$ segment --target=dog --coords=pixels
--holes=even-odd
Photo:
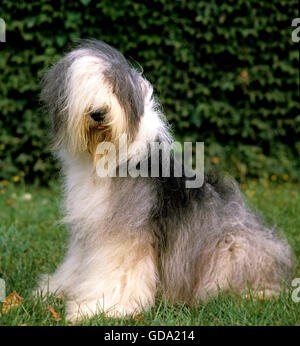
[[[89,39],[82,41],[53,66],[44,76],[41,99],[51,120],[52,149],[61,164],[65,190],[64,209],[64,219],[70,230],[70,236],[67,253],[63,262],[53,275],[43,277],[39,286],[39,292],[60,294],[66,298],[67,319],[74,321],[103,312],[109,316],[133,316],[153,306],[157,295],[161,294],[169,301],[193,304],[199,301],[205,301],[221,292],[233,291],[242,294],[251,290],[264,297],[277,296],[291,276],[293,264],[291,249],[284,237],[265,225],[246,205],[237,184],[231,179],[207,174],[201,187],[190,189],[185,186],[187,176],[176,177],[173,171],[170,176],[142,177],[100,176],[96,165],[104,156],[103,152],[99,154],[99,145],[106,143],[119,144],[121,136],[125,134],[128,148],[128,160],[143,157],[138,145],[149,146],[152,142],[172,144],[170,128],[158,102],[154,96],[152,86],[137,69],[133,68],[118,50],[101,41]]]

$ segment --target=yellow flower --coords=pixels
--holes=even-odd
[[[243,183],[242,186],[243,189],[246,189],[247,188],[247,184],[245,183]]]
[[[20,181],[20,177],[18,176],[14,176],[13,179],[14,182],[19,182]]]
[[[277,179],[277,176],[275,174],[271,176],[271,180],[274,181],[278,180]]]
[[[255,181],[254,179],[252,182],[253,185],[256,185],[257,183],[256,179]]]
[[[213,156],[212,161],[214,164],[218,164],[220,161],[219,157],[214,157]]]
[[[4,180],[2,180],[1,183],[3,187],[4,187],[8,186],[9,182],[10,181]]]
[[[288,180],[289,176],[286,174],[283,175],[283,180],[286,181]]]

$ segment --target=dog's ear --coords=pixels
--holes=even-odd
[[[117,67],[119,66],[106,70],[104,73],[105,77],[108,82],[112,87],[113,92],[117,98],[119,103],[122,107],[126,116],[128,137],[132,139],[138,130],[140,117],[144,114],[144,108],[145,94],[143,86],[143,78],[140,73],[127,65],[128,66]]]
[[[65,125],[67,122],[67,114],[64,110],[67,98],[67,92],[66,94],[67,84],[67,77],[68,69],[71,64],[71,60],[66,56],[50,68],[44,75],[41,81],[41,90],[40,99],[43,105],[43,109],[46,114],[50,116],[51,122],[51,126],[53,142],[53,147],[59,147],[62,143],[63,139],[65,135]]]

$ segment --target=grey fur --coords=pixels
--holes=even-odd
[[[184,179],[171,177],[167,178],[137,178],[115,179],[111,192],[111,213],[108,217],[106,229],[110,229],[112,224],[117,233],[120,227],[126,225],[135,232],[140,232],[146,229],[151,231],[153,245],[156,250],[161,292],[170,300],[192,303],[197,299],[205,300],[211,295],[217,294],[217,287],[226,292],[232,290],[243,294],[248,290],[279,293],[283,286],[290,282],[293,265],[291,250],[283,235],[278,236],[278,232],[265,226],[258,216],[253,213],[246,205],[237,185],[232,179],[212,178],[208,176],[202,188],[189,190],[185,188]],[[176,188],[173,182],[169,182],[174,180],[178,180]],[[226,277],[221,277],[226,270],[228,272]],[[161,185],[170,185],[162,189]],[[170,189],[167,194],[164,189]]]

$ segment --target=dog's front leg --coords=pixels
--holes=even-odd
[[[152,246],[150,236],[146,234],[141,235],[140,232],[138,236],[130,236],[126,237],[118,235],[102,238],[100,245],[96,243],[87,246],[83,255],[79,270],[76,271],[76,280],[73,280],[74,286],[66,293],[69,298],[67,302],[67,319],[74,321],[103,312],[107,315],[114,316],[134,315],[149,307],[154,303],[156,291],[157,279],[157,269],[155,252]]]

